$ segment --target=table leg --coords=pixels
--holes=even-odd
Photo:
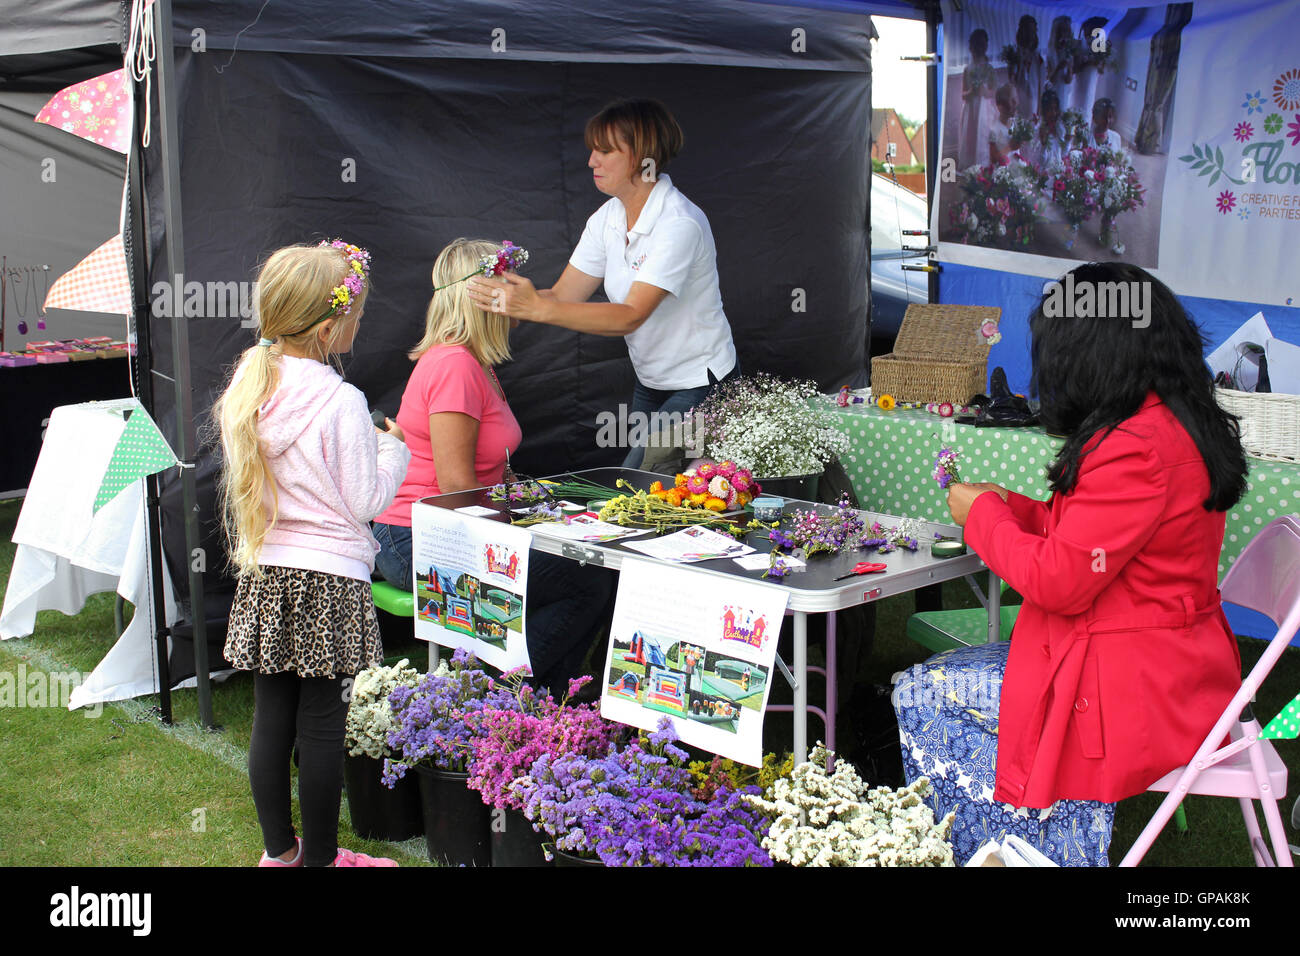
[[[837,654],[837,614],[833,611],[826,614],[826,654],[827,658],[826,671],[825,736],[827,750],[834,754],[836,748],[836,731],[838,685]]]
[[[987,611],[988,615],[988,643],[997,643],[1000,639],[1000,603],[1001,585],[1000,579],[990,568],[988,575]]]
[[[805,612],[797,611],[793,615],[793,660],[796,685],[793,691],[793,741],[794,761],[797,766],[807,760],[807,689],[808,681],[807,658],[807,616]]]

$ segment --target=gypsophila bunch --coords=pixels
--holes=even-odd
[[[825,465],[837,459],[849,449],[849,437],[836,428],[833,413],[824,403],[812,400],[820,394],[815,382],[784,379],[765,373],[723,381],[703,402],[692,410],[695,426],[694,445],[716,462],[733,463],[757,479],[822,473]]]
[[[923,800],[929,794],[929,781],[924,776],[909,786],[898,790],[882,787],[869,790],[848,761],[838,760],[832,773],[826,772],[827,751],[820,743],[812,752],[808,761],[795,767],[790,777],[777,779],[764,795],[746,798],[773,821],[762,844],[775,860],[797,866],[955,866],[948,838],[955,815],[951,813],[936,825],[931,807]]]
[[[371,667],[358,672],[353,682],[346,720],[345,743],[349,755],[380,759],[392,756],[393,752],[388,741],[388,736],[396,727],[393,712],[388,699],[390,693],[398,687],[414,688],[420,681],[421,673],[409,664],[409,660],[403,659],[394,665]]]
[[[473,731],[468,786],[479,791],[485,803],[500,808],[524,809],[519,796],[509,785],[527,772],[542,754],[604,756],[621,737],[622,726],[601,718],[597,703],[569,706],[568,699],[591,678],[585,677],[570,681],[568,695],[559,705],[547,694],[539,694],[522,683],[517,689],[516,706],[484,709],[474,714],[471,720]]]
[[[387,696],[393,711],[395,726],[388,736],[388,742],[396,757],[385,759],[383,779],[390,788],[413,767],[420,765],[451,771],[465,771],[474,730],[467,718],[485,708],[500,709],[520,706],[512,687],[498,683],[479,667],[474,655],[463,649],[457,649],[449,662],[444,659],[434,673],[426,675],[414,688],[398,686]]]

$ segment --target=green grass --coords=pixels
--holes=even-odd
[[[221,729],[217,734],[199,728],[194,690],[173,691],[174,725],[166,728],[148,715],[157,697],[107,705],[98,719],[57,707],[0,709],[0,865],[251,865],[262,847],[245,771],[253,710],[252,678],[242,673],[213,687],[214,712]],[[32,637],[0,644],[0,673],[50,668],[90,672],[114,642],[113,595],[95,595],[76,617],[42,611]],[[1145,865],[1176,866],[1252,865],[1236,801],[1194,797],[1186,805],[1192,833],[1184,837],[1168,826],[1146,857]],[[859,666],[858,680],[887,685],[892,674],[929,657],[930,652],[905,638],[905,624],[914,607],[911,595],[880,602],[873,654]],[[1269,720],[1300,689],[1300,650],[1289,649],[1258,696],[1256,713]],[[1119,861],[1157,805],[1162,795],[1148,794],[1123,801],[1117,811],[1111,862]],[[422,839],[399,845],[360,840],[350,833],[344,799],[339,841],[354,850],[393,857],[406,866],[424,862]],[[7,584],[14,548],[9,542],[21,501],[0,501],[0,588]],[[975,607],[975,598],[962,581],[944,587],[945,607]],[[413,640],[388,650],[390,660],[404,655],[423,668],[427,645]],[[1300,746],[1294,740],[1277,742],[1293,781],[1300,778]],[[769,715],[767,740],[789,739],[789,716]],[[1245,667],[1255,663],[1266,644],[1245,638],[1240,643]],[[783,678],[773,675],[773,699],[790,698]],[[1293,795],[1282,806],[1291,842],[1300,843],[1288,821]],[[822,733],[814,717],[809,738],[816,740]],[[816,681],[809,696],[815,701],[824,691]],[[592,663],[603,668],[605,653],[596,652]],[[813,647],[809,662],[817,663],[818,648]]]
[[[253,691],[251,675],[241,674],[213,686],[214,713],[221,728],[216,734],[199,727],[195,690],[172,691],[174,725],[166,727],[154,717],[158,696],[104,705],[99,717],[86,716],[92,709],[0,707],[0,853],[0,865],[79,866],[108,865],[155,866],[190,865],[245,866],[256,862],[263,846],[247,778],[247,751],[252,727]],[[40,611],[33,636],[0,644],[0,672],[16,674],[21,663],[29,675],[39,671],[92,670],[115,642],[112,594],[93,595],[78,616]],[[392,857],[402,865],[426,865],[422,838],[399,845],[359,839],[349,831],[346,797],[341,808],[340,844],[357,851]],[[21,502],[0,501],[0,588],[6,585],[15,550],[10,540]],[[403,655],[423,666],[426,645],[413,640]]]

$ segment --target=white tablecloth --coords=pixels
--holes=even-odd
[[[71,695],[70,708],[159,692],[143,478],[134,482],[95,513],[92,505],[124,427],[123,410],[141,408],[135,398],[61,407],[54,409],[13,537],[17,548],[0,618],[0,639],[23,637],[33,633],[38,610],[59,610],[66,614],[80,613],[89,594],[114,590],[137,608],[131,623],[96,668]],[[170,576],[163,565],[164,609],[168,625],[175,621],[176,611]]]

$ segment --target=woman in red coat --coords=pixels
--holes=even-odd
[[[1069,803],[1061,823],[1072,813],[1094,831],[1092,841],[1035,830],[1041,847],[1060,862],[1104,862],[1114,801],[1137,794],[1191,757],[1241,683],[1237,645],[1220,607],[1216,576],[1227,511],[1244,493],[1246,468],[1235,421],[1216,404],[1199,332],[1168,288],[1137,267],[1121,263],[1087,264],[1073,271],[1075,293],[1090,285],[1097,295],[1121,282],[1130,293],[1131,316],[1065,316],[1049,292],[1031,318],[1035,388],[1045,429],[1067,439],[1048,473],[1053,495],[1045,504],[992,485],[953,484],[948,504],[969,545],[1025,599],[1010,643],[996,716],[989,717],[989,700],[968,732],[970,706],[947,707],[959,715],[946,736],[968,736],[991,727],[996,766],[994,788],[980,787],[984,813],[965,808],[966,844],[998,836],[988,817],[1004,818],[1009,807],[1043,810]],[[924,666],[950,685],[963,671],[963,658],[986,674],[1004,644],[942,654]],[[911,765],[935,764],[945,758],[912,753]],[[913,744],[941,737],[913,733]]]

